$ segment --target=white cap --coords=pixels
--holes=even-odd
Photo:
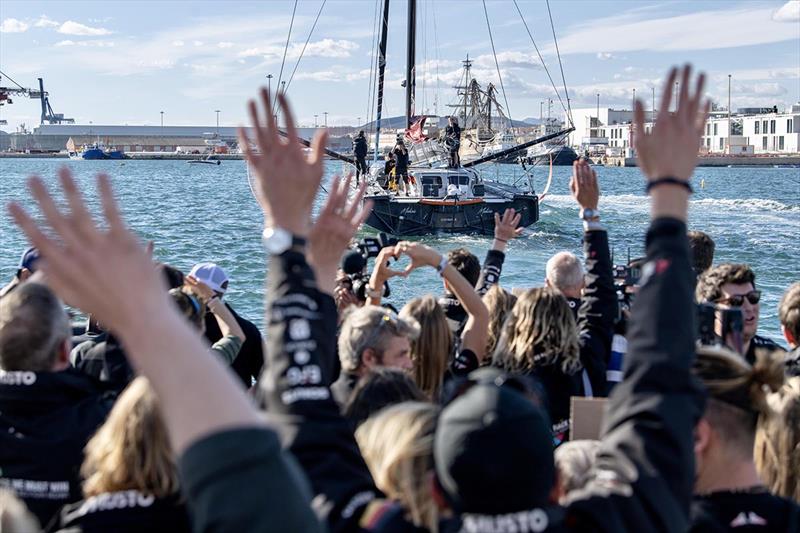
[[[214,263],[200,263],[193,266],[189,274],[191,276],[207,285],[216,292],[225,293],[228,287],[228,277],[224,270]]]

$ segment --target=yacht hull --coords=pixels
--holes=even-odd
[[[373,208],[366,221],[367,225],[379,231],[398,236],[417,236],[444,233],[494,235],[494,213],[502,214],[507,208],[513,208],[521,214],[520,227],[526,227],[535,223],[539,217],[538,196],[526,194],[517,194],[509,198],[472,199],[464,201],[396,197],[392,195],[376,195],[367,197],[363,200],[372,200]]]

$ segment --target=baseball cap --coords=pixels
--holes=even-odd
[[[20,270],[24,268],[28,270],[32,273],[36,271],[35,264],[40,258],[40,254],[38,249],[34,247],[28,247],[24,252],[21,257],[19,267]]]
[[[225,293],[228,287],[228,277],[224,270],[215,263],[206,262],[194,265],[190,271],[189,275],[204,283],[216,292]]]
[[[515,387],[505,386],[509,376],[499,371],[482,369],[471,373],[470,379],[474,384],[444,408],[439,418],[434,441],[434,456],[437,479],[449,502],[456,512],[492,515],[519,512],[546,505],[555,480],[555,472],[551,426],[546,412]]]

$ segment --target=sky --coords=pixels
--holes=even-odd
[[[159,125],[162,111],[165,125],[214,125],[218,109],[220,125],[231,126],[247,123],[246,102],[263,85],[286,81],[288,95],[300,125],[323,124],[326,111],[328,125],[354,125],[374,117],[372,70],[376,51],[376,0],[312,0],[224,1],[33,1],[1,0],[0,5],[0,70],[25,87],[34,87],[42,76],[54,111],[76,119],[76,123]],[[565,102],[561,65],[572,108],[595,107],[598,93],[602,107],[630,108],[633,88],[651,106],[652,87],[658,88],[669,66],[690,62],[709,73],[708,96],[726,106],[729,73],[732,77],[732,107],[771,106],[785,107],[800,101],[800,0],[714,1],[551,0],[550,7],[561,60],[560,65],[545,0],[485,0],[457,0],[419,0],[417,10],[417,112],[446,114],[446,104],[456,102],[454,86],[462,76],[461,62],[467,55],[474,60],[473,75],[482,83],[503,84],[506,96],[499,99],[513,119],[539,117],[542,102],[553,98],[552,114],[564,114],[557,95]],[[407,0],[391,0],[384,117],[404,113],[404,92]],[[4,131],[13,131],[23,122],[30,128],[39,124],[39,101],[16,97],[13,104],[0,107],[0,118],[9,121]],[[526,24],[558,89],[556,94],[529,35]],[[287,51],[286,44],[295,4],[296,9]],[[493,40],[499,66],[499,77],[492,49]],[[14,86],[3,76],[1,86]],[[321,6],[321,16],[311,31]]]

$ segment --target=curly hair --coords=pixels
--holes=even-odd
[[[565,373],[573,374],[581,369],[578,334],[575,320],[567,301],[560,291],[554,288],[547,287],[530,289],[521,294],[504,324],[500,338],[494,353],[494,364],[510,372],[527,372],[538,366],[558,364]]]
[[[735,284],[742,284],[751,283],[755,289],[755,274],[749,266],[744,264],[738,264],[724,263],[711,268],[702,273],[698,278],[695,293],[697,303],[714,302],[722,298],[722,286],[728,283]]]

